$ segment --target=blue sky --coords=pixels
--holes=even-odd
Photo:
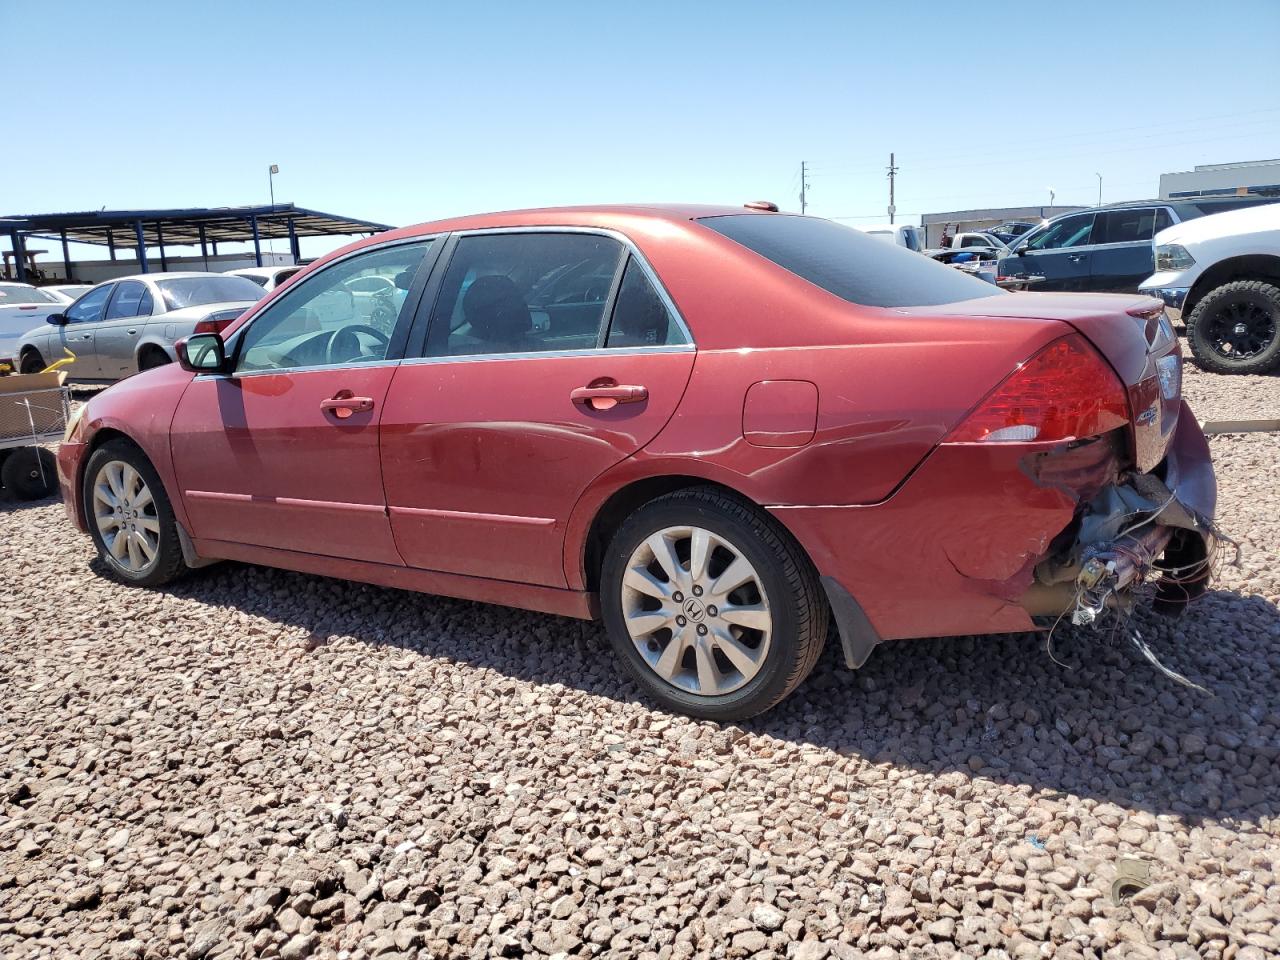
[[[267,201],[267,165],[277,162],[276,200],[399,225],[468,212],[550,204],[661,200],[739,203],[762,197],[796,209],[800,160],[812,162],[810,212],[866,224],[885,217],[888,154],[897,153],[899,221],[917,222],[920,212],[1048,202],[1052,186],[1060,203],[1095,203],[1101,172],[1104,201],[1155,196],[1159,174],[1204,163],[1280,157],[1280,85],[1275,69],[1280,2],[938,3],[673,3],[542,2],[145,3],[0,0],[10,140],[0,151],[0,214],[114,208],[239,205]],[[319,240],[303,249],[316,254],[334,244]]]

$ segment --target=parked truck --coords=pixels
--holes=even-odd
[[[1280,365],[1280,202],[1197,218],[1161,230],[1154,238],[1155,272],[1141,284],[1140,291],[1162,298],[1171,320],[1185,322],[1187,338],[1193,355],[1201,368],[1220,373],[1263,373]]]

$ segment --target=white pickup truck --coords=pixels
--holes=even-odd
[[[1191,219],[1162,230],[1153,239],[1156,272],[1140,285],[1140,291],[1161,298],[1171,319],[1184,321],[1191,350],[1200,367],[1218,373],[1263,373],[1280,365],[1280,202]]]

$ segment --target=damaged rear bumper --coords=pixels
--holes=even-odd
[[[1091,624],[1107,608],[1131,603],[1133,587],[1144,582],[1155,585],[1154,603],[1162,612],[1177,613],[1207,587],[1216,545],[1213,518],[1216,505],[1216,483],[1207,442],[1192,413],[1183,405],[1166,457],[1154,472],[1120,477],[1085,502],[1067,529],[1057,537],[1049,555],[1035,566],[1033,583],[1019,601],[1031,616],[1057,617],[1067,613],[1076,625]]]
[[[876,640],[1034,630],[1043,617],[1075,616],[1082,595],[1095,616],[1103,607],[1128,600],[1136,583],[1159,581],[1157,603],[1175,610],[1206,586],[1214,545],[1213,521],[1217,487],[1206,440],[1189,408],[1182,402],[1165,458],[1146,475],[1125,472],[1122,433],[1081,444],[942,444],[886,502],[864,506],[777,506],[770,510],[804,545],[831,593],[837,585],[863,615],[861,647],[871,635]]]

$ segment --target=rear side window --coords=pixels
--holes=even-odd
[[[681,345],[689,341],[640,265],[634,259],[630,259],[624,273],[615,304],[606,343],[606,347],[632,347]]]
[[[1168,213],[1162,208],[1130,208],[1108,211],[1100,214],[1094,228],[1094,237],[1093,242],[1102,244],[1150,242],[1155,232],[1169,225]]]
[[[139,315],[139,308],[146,289],[141,282],[125,280],[119,283],[107,311],[105,319],[109,320],[135,317]]]
[[[476,235],[461,237],[445,274],[429,327],[427,350],[428,356],[459,356],[594,349],[599,345],[606,308],[622,259],[623,247],[618,241],[601,235],[553,232]]]
[[[924,306],[982,298],[1003,293],[994,286],[900,246],[880,240],[872,235],[822,219],[795,215],[751,214],[704,218],[697,222],[744,246],[798,276],[851,303],[876,307]]]

